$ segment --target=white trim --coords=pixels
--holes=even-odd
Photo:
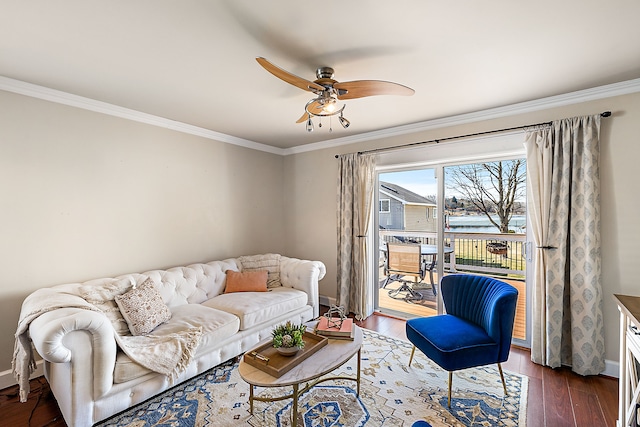
[[[506,117],[595,100],[640,92],[640,79],[626,81],[550,97],[464,114],[452,116],[401,126],[340,138],[285,149],[285,155],[295,154],[335,147],[393,136],[467,124],[482,121]]]
[[[399,202],[403,205],[407,202],[403,199],[394,194],[391,193],[385,190],[379,189],[380,194],[381,193],[389,197],[390,198],[395,200]],[[379,188],[382,186],[380,184]]]
[[[391,193],[387,190],[379,189],[379,192],[384,194],[391,198],[395,199],[396,200],[404,205],[412,205],[421,206],[434,207],[438,205],[431,203],[427,203],[413,202],[407,201],[396,195]],[[383,186],[379,184],[379,188]],[[387,213],[389,212],[385,212],[383,213]]]
[[[404,204],[404,200],[399,197],[398,196],[380,188],[383,186],[381,185],[379,185],[379,192],[395,200]]]
[[[226,134],[157,116],[84,97],[1,76],[0,77],[0,89],[10,92],[95,112],[126,119],[201,137],[248,148],[280,155],[285,154],[283,149],[236,137]]]
[[[283,149],[203,128],[84,97],[2,76],[0,76],[0,90],[6,91],[113,116],[144,123],[202,137],[209,139],[284,156],[330,148],[361,142],[418,132],[466,124],[505,117],[606,98],[640,92],[640,79],[636,79],[539,99],[465,114],[457,115],[400,126]]]
[[[430,207],[432,208],[437,206],[436,204],[430,203],[424,203],[412,202],[406,201],[405,203],[406,205],[415,206]]]
[[[16,385],[17,383],[14,378],[11,370],[7,370],[0,373],[0,390]],[[44,375],[43,360],[36,361],[36,369],[30,377],[30,380]]]
[[[619,361],[605,360],[605,370],[600,374],[607,376],[615,378],[619,378],[620,373],[619,370]]]
[[[379,199],[378,204],[379,206],[378,213],[390,213],[390,199]],[[382,204],[383,202],[387,202],[387,210],[382,210]]]
[[[336,305],[336,298],[320,295],[319,298],[319,304],[322,305],[329,307]]]

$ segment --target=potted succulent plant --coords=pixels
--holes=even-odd
[[[306,330],[306,326],[302,325],[295,325],[290,321],[285,322],[287,323],[276,326],[272,332],[272,341],[273,347],[277,349],[280,354],[290,356],[296,354],[299,350],[303,348],[305,344],[303,339],[303,335]]]

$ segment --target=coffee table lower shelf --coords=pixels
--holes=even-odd
[[[360,393],[361,361],[361,347],[363,339],[362,331],[357,326],[353,341],[330,339],[327,345],[302,362],[291,371],[280,377],[274,377],[265,372],[258,369],[241,360],[239,367],[239,372],[244,381],[249,384],[249,397],[250,413],[253,414],[254,401],[269,402],[274,402],[288,399],[292,399],[292,427],[298,427],[298,405],[299,397],[317,385],[326,381],[345,380],[355,381],[358,397]],[[356,377],[346,376],[325,376],[348,361],[357,353],[357,366]],[[255,396],[255,387],[287,387],[292,386],[292,392],[283,396],[273,397],[265,397]],[[299,387],[304,383],[304,387]]]
[[[250,384],[249,402],[250,406],[250,414],[253,414],[254,401],[269,402],[282,401],[280,400],[292,399],[292,427],[296,427],[297,425],[298,403],[299,397],[318,384],[328,381],[341,380],[351,380],[356,382],[357,386],[356,395],[360,396],[360,369],[361,359],[360,350],[358,350],[357,369],[356,378],[345,376],[332,376],[318,379],[312,382],[308,382],[302,389],[299,388],[300,384],[292,384],[293,389],[291,394],[270,398],[262,397],[254,395],[254,390],[256,386]]]

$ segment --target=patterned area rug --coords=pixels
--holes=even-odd
[[[465,370],[454,373],[451,409],[447,408],[447,373],[417,351],[411,366],[407,366],[412,346],[407,342],[395,339],[364,329],[364,341],[362,351],[361,392],[357,397],[355,381],[340,380],[321,383],[303,395],[299,401],[298,426],[311,427],[402,426],[409,427],[417,420],[425,420],[433,426],[526,426],[527,377],[504,371],[509,393],[505,398],[497,367],[493,366]],[[193,379],[179,385],[148,401],[97,425],[101,427],[191,426],[234,426],[279,427],[291,426],[291,399],[268,403],[255,401],[253,416],[249,412],[249,386],[239,377],[236,361],[230,361],[208,371]],[[331,374],[355,377],[356,361],[355,357]],[[290,389],[273,389],[257,388],[256,396],[276,396],[289,393]]]

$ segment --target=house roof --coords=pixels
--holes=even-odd
[[[540,0],[533,2],[508,0],[439,2],[416,0],[372,3],[366,0],[307,2],[287,0],[255,1],[251,0],[90,2],[3,0],[0,18],[0,90],[12,91],[181,131],[280,154],[301,151],[368,140],[379,137],[495,118],[580,102],[596,88],[640,80],[640,0],[589,1],[575,0]],[[347,129],[326,118],[309,133],[303,123],[297,123],[313,93],[288,84],[263,69],[254,59],[261,56],[294,75],[313,82],[317,67],[333,67],[336,81],[378,80],[396,82],[416,90],[414,96],[375,96],[345,101],[344,117],[352,123]]]
[[[434,202],[403,187],[396,184],[380,181],[379,186],[379,190],[383,193],[402,202],[402,203],[407,204],[419,205],[436,206]]]

